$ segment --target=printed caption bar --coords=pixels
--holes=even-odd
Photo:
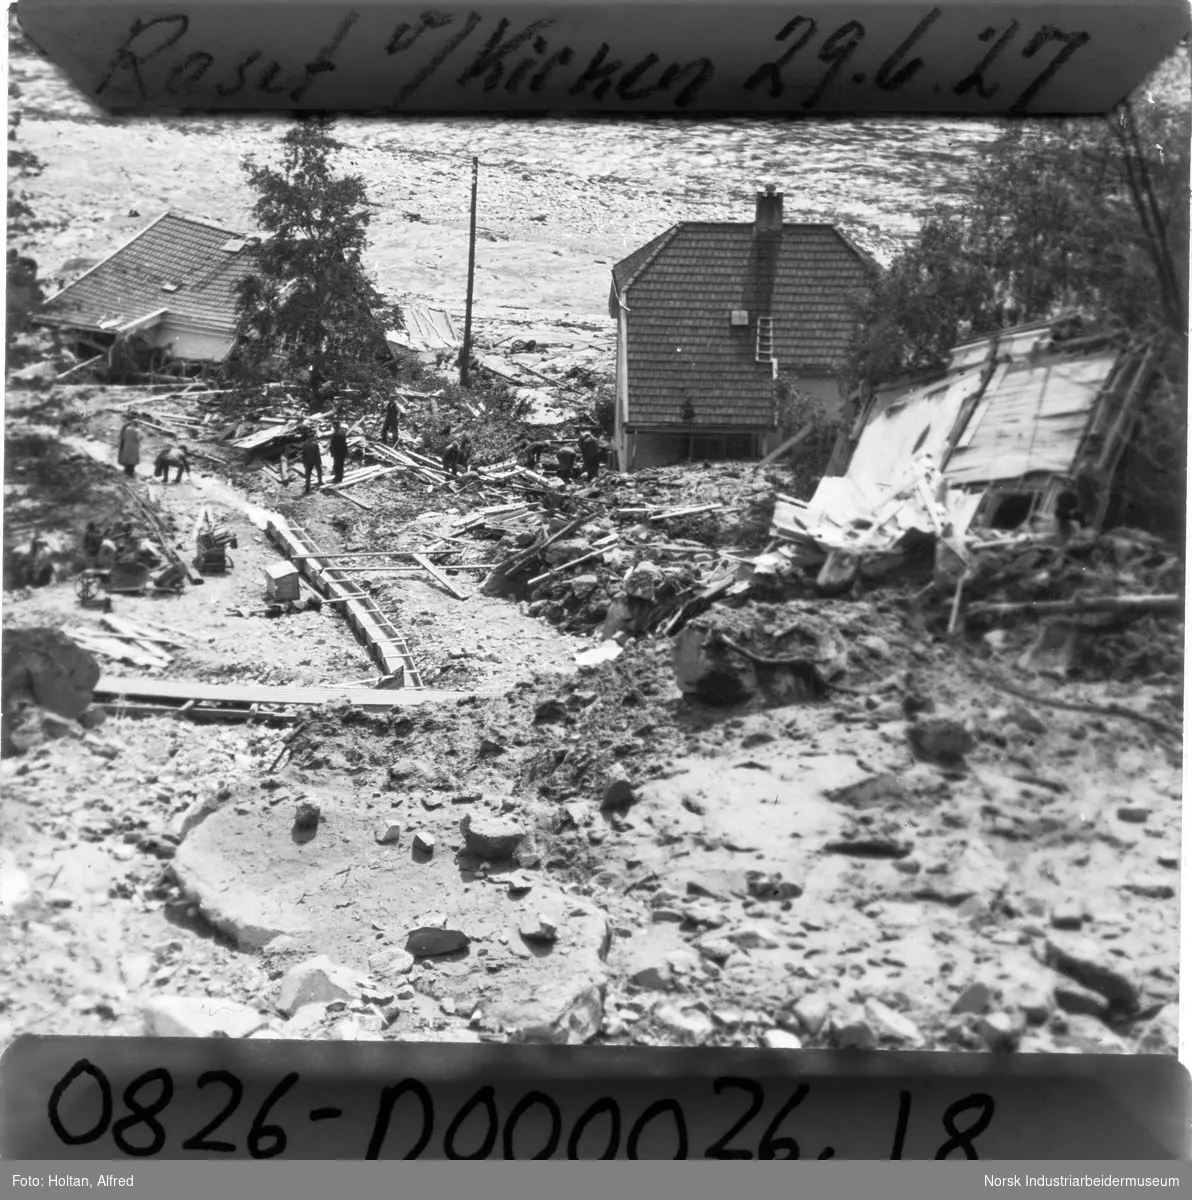
[[[466,4],[460,7],[309,0],[186,0],[157,7],[127,0],[19,0],[18,16],[26,35],[90,97],[113,112],[182,108],[432,112],[776,113],[1082,114],[1105,113],[1134,89],[1190,29],[1187,0],[1092,0],[950,0],[933,5],[902,0],[816,0],[795,6],[784,0],[634,0]]]
[[[924,1159],[929,1160],[1186,1159],[1189,1151],[1189,1076],[1177,1060],[1159,1056],[1027,1056],[708,1049],[643,1049],[486,1045],[39,1037],[24,1035],[0,1059],[0,1154],[5,1160],[188,1159],[236,1159],[661,1160]]]

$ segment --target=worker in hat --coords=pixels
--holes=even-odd
[[[329,448],[332,459],[333,470],[332,475],[334,484],[342,483],[345,462],[348,452],[348,442],[347,435],[342,422],[337,420],[334,424],[333,432],[330,439]]]

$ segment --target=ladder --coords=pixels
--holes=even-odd
[[[760,363],[770,363],[775,379],[778,373],[778,363],[774,353],[773,328],[773,318],[769,316],[759,316],[757,326],[756,361]]]

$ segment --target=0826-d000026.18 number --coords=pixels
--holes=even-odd
[[[711,1095],[699,1101],[703,1110],[713,1103],[721,1129],[707,1145],[693,1145],[683,1104],[669,1096],[644,1106],[625,1106],[611,1095],[595,1099],[575,1120],[566,1123],[560,1103],[544,1090],[529,1090],[502,1115],[492,1086],[481,1086],[441,1124],[430,1087],[412,1076],[380,1089],[375,1105],[356,1114],[328,1106],[310,1108],[305,1115],[310,1123],[344,1120],[353,1127],[368,1126],[369,1135],[352,1157],[438,1157],[431,1145],[437,1134],[441,1139],[441,1156],[450,1160],[517,1159],[637,1159],[647,1129],[670,1150],[650,1158],[748,1160],[830,1159],[838,1154],[834,1146],[803,1147],[795,1136],[796,1110],[815,1101],[807,1082],[784,1092],[776,1109],[758,1080],[724,1075],[711,1081]],[[241,1146],[219,1134],[243,1103],[246,1085],[232,1071],[212,1069],[194,1080],[196,1090],[223,1089],[222,1104],[194,1131],[167,1127],[195,1102],[170,1106],[179,1093],[172,1073],[162,1066],[141,1073],[125,1087],[120,1098],[127,1115],[117,1116],[112,1085],[100,1068],[82,1058],[53,1087],[46,1110],[51,1128],[62,1145],[77,1146],[97,1143],[108,1134],[119,1153],[150,1159],[174,1143],[185,1153],[246,1156],[256,1160],[301,1155],[302,1138],[293,1147],[276,1107],[288,1096],[292,1112],[302,1077],[295,1071],[284,1076],[258,1106]],[[995,1105],[988,1093],[974,1093],[955,1100],[939,1117],[944,1137],[933,1157],[978,1159],[976,1140],[992,1122]],[[89,1128],[66,1128],[61,1110],[70,1091],[89,1086],[98,1093],[100,1113]],[[889,1120],[889,1159],[901,1159],[913,1108],[912,1092],[903,1090]]]

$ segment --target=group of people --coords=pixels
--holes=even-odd
[[[568,445],[559,446],[555,451],[558,475],[565,483],[580,477],[581,472],[589,482],[596,478],[603,455],[600,443],[590,432],[585,431],[578,437],[577,450]],[[528,469],[538,469],[543,453],[550,449],[551,444],[544,441],[529,442],[523,439],[518,446],[520,460]],[[582,463],[582,471],[577,466],[577,457]]]
[[[141,458],[141,432],[137,421],[129,419],[120,430],[117,448],[117,461],[126,476],[134,477]],[[190,475],[189,451],[184,444],[166,444],[158,453],[154,461],[154,477],[168,484],[170,470],[175,469],[175,483],[181,482],[183,475]]]
[[[318,487],[323,487],[323,463],[321,447],[313,428],[304,427],[299,430],[301,459],[305,481],[304,494],[310,494],[313,476]],[[332,460],[332,484],[342,483],[345,463],[348,455],[348,436],[342,421],[335,420],[329,444],[329,450]]]

